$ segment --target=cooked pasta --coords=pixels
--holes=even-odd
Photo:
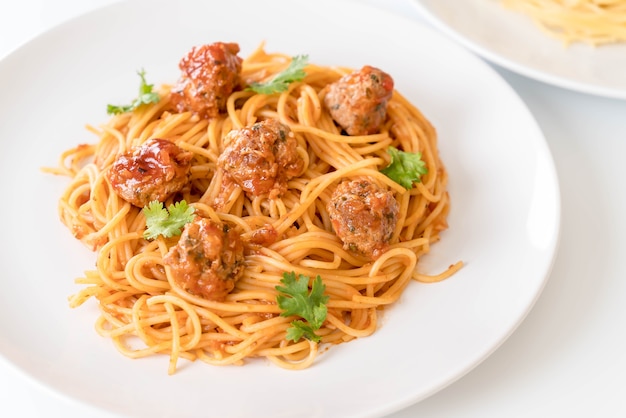
[[[375,333],[381,311],[398,300],[410,281],[442,281],[461,267],[460,261],[432,277],[419,269],[418,261],[446,228],[449,209],[448,176],[438,154],[436,130],[415,106],[386,84],[390,96],[380,125],[371,132],[349,135],[334,121],[325,100],[332,94],[328,87],[351,74],[351,69],[307,64],[303,80],[291,82],[286,91],[263,95],[237,85],[224,99],[221,109],[209,107],[182,110],[179,97],[194,90],[184,83],[159,86],[158,100],[111,117],[105,125],[87,128],[97,136],[96,143],[80,145],[61,154],[58,167],[47,171],[68,176],[72,179],[58,202],[61,220],[79,240],[96,252],[96,267],[75,281],[82,287],[68,302],[75,308],[94,298],[101,313],[95,327],[99,334],[111,339],[120,352],[133,359],[161,353],[169,356],[169,374],[174,373],[180,359],[197,360],[213,365],[242,365],[252,358],[264,358],[284,368],[301,369],[312,365],[323,344],[338,344]],[[153,200],[157,180],[146,181],[140,193],[132,187],[121,193],[116,183],[130,172],[131,152],[142,146],[145,153],[152,152],[176,161],[176,169],[188,168],[184,185],[157,198],[167,205],[185,200],[195,212],[194,222],[186,225],[182,235],[146,239],[146,212],[134,198]],[[285,338],[294,316],[284,316],[277,303],[278,287],[288,272],[324,281],[327,315],[316,333],[321,341]],[[391,198],[398,210],[381,209],[390,222],[370,247],[335,233],[345,219],[334,212],[333,200],[348,201],[358,195],[336,196],[339,184],[371,188],[372,203]],[[261,151],[235,147],[250,136],[274,125],[280,126],[277,142],[271,144],[272,153],[283,146],[290,160],[273,167],[286,176],[262,190],[266,177],[238,183],[239,170]],[[209,284],[188,281],[194,259],[184,259],[200,247],[214,251],[200,233],[213,230],[221,238],[218,244],[233,250],[241,243],[243,256],[229,265],[232,253],[222,252],[218,271],[228,276],[207,278]],[[266,52],[263,44],[241,62],[240,77],[244,86],[267,80],[286,69],[293,59],[285,54]],[[408,190],[380,171],[390,163],[389,147],[420,155],[428,171]],[[378,212],[365,216],[366,235],[371,237]],[[176,145],[179,154],[166,154],[157,139]],[[255,163],[249,168],[254,176],[264,167]]]
[[[552,36],[562,40],[566,44],[577,42],[582,42],[595,45],[624,42],[626,41],[626,0],[501,0],[504,5],[512,9],[530,16],[539,26]]]

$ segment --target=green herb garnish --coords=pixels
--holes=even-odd
[[[280,292],[276,299],[279,307],[283,310],[281,316],[286,317],[294,315],[299,316],[305,320],[295,320],[291,322],[291,327],[287,329],[286,339],[296,342],[303,337],[316,342],[320,341],[321,337],[315,333],[321,326],[326,319],[327,313],[327,309],[326,304],[330,296],[324,295],[325,287],[319,274],[312,283],[311,291],[309,293],[309,284],[310,278],[304,275],[298,275],[297,279],[294,271],[290,273],[283,273],[282,286],[275,286],[276,290]]]
[[[146,82],[145,77],[145,72],[143,69],[137,72],[141,79],[139,90],[139,95],[131,104],[122,106],[107,104],[107,113],[111,115],[115,115],[132,111],[143,104],[156,103],[161,99],[158,93],[153,91],[153,85]]]
[[[389,147],[387,151],[391,158],[390,164],[381,170],[382,173],[407,189],[411,189],[414,182],[421,182],[421,176],[427,174],[428,171],[424,162],[421,158],[422,154],[418,152],[416,153],[405,152],[393,147]]]
[[[287,90],[290,83],[303,80],[306,75],[304,68],[308,63],[308,55],[300,55],[292,58],[292,60],[287,68],[268,81],[263,83],[255,82],[251,83],[247,89],[260,94],[270,95],[270,94],[283,92]]]
[[[141,210],[145,214],[147,227],[143,235],[145,239],[151,240],[156,238],[160,235],[166,237],[179,236],[184,225],[192,221],[195,216],[193,207],[189,206],[185,200],[171,204],[166,210],[162,202],[155,200]]]

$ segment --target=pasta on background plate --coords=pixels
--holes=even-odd
[[[500,0],[504,6],[529,16],[544,30],[550,35],[563,41],[566,45],[576,42],[582,42],[597,46],[606,44],[626,42],[626,0]]]
[[[370,64],[356,70],[310,64],[307,57],[265,52],[264,43],[243,60],[237,43],[217,42],[192,48],[180,61],[180,77],[174,84],[155,87],[146,81],[146,72],[139,70],[140,88],[138,98],[126,106],[107,106],[112,118],[101,127],[88,127],[99,138],[94,144],[82,144],[61,154],[59,166],[46,171],[69,176],[70,182],[59,201],[60,218],[74,236],[96,252],[96,267],[77,280],[82,289],[70,298],[72,308],[94,298],[101,312],[96,324],[97,333],[111,339],[119,351],[132,359],[161,353],[169,355],[169,374],[174,373],[180,359],[199,360],[214,365],[241,365],[258,356],[282,367],[301,370],[312,365],[323,344],[337,344],[375,333],[381,310],[397,301],[411,280],[430,282],[446,279],[463,265],[460,261],[434,277],[419,272],[418,261],[448,226],[449,201],[447,173],[438,153],[436,131],[419,110],[395,90],[392,76]]]

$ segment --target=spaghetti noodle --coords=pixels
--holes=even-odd
[[[88,127],[98,138],[97,144],[78,146],[61,154],[59,167],[48,171],[72,178],[59,201],[60,217],[74,235],[97,253],[96,268],[75,281],[83,288],[69,299],[73,308],[95,298],[101,313],[95,327],[100,335],[110,338],[120,352],[132,359],[162,353],[170,356],[169,373],[174,373],[179,359],[198,360],[214,365],[244,364],[248,358],[263,357],[284,368],[301,369],[311,365],[319,352],[318,343],[305,339],[289,342],[285,337],[291,318],[282,316],[275,299],[283,272],[322,277],[328,299],[326,320],[317,332],[323,344],[337,344],[375,333],[381,309],[397,301],[411,280],[428,281],[444,280],[461,267],[460,262],[435,277],[417,273],[416,264],[447,227],[449,204],[446,171],[438,155],[436,131],[426,118],[398,92],[393,90],[383,125],[376,134],[345,136],[333,121],[323,103],[325,87],[351,72],[346,68],[325,67],[308,64],[304,80],[291,83],[287,91],[268,95],[242,89],[231,92],[226,102],[226,111],[216,117],[202,118],[192,112],[178,112],[172,102],[172,86],[164,85],[159,88],[160,100],[113,117],[100,128]],[[227,223],[239,231],[246,247],[242,276],[223,300],[211,300],[186,290],[173,277],[172,270],[164,260],[181,237],[145,239],[146,219],[141,209],[120,198],[105,175],[120,155],[154,138],[165,138],[192,155],[188,185],[164,202],[186,200],[199,216],[218,224]],[[262,120],[276,120],[289,127],[297,142],[296,150],[304,164],[277,197],[267,193],[256,196],[234,186],[216,205],[225,178],[217,163],[227,145],[224,141],[230,131],[246,128]],[[327,206],[340,180],[365,178],[388,191],[398,202],[397,222],[391,232],[388,246],[376,259],[349,250],[335,234]],[[390,162],[386,150],[391,146],[421,154],[428,171],[409,191],[379,171]],[[242,62],[241,77],[249,83],[269,78],[284,69],[292,59],[286,55],[265,52],[263,44]]]
[[[566,44],[577,42],[583,42],[593,45],[626,42],[626,0],[501,0],[505,6],[528,15],[544,30],[552,36],[562,40]]]

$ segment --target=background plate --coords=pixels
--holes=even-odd
[[[558,185],[551,156],[534,119],[509,86],[487,65],[437,33],[402,18],[349,1],[261,1],[243,0],[215,3],[189,0],[185,1],[136,1],[116,4],[68,22],[26,44],[0,62],[0,112],[5,116],[0,127],[0,183],[6,199],[0,210],[4,223],[0,304],[0,352],[6,361],[58,394],[118,415],[190,417],[194,416],[323,417],[382,416],[417,402],[458,379],[494,351],[513,331],[529,311],[548,277],[558,239],[560,208]],[[92,303],[71,311],[66,298],[77,290],[72,280],[94,264],[94,258],[58,221],[56,202],[67,180],[40,173],[39,167],[54,165],[59,154],[68,147],[95,140],[82,126],[106,121],[105,104],[126,101],[137,89],[136,69],[145,68],[152,83],[173,82],[178,76],[177,62],[194,45],[218,41],[238,41],[245,57],[264,39],[267,50],[295,54],[308,53],[313,63],[358,67],[371,63],[393,75],[397,88],[420,108],[439,130],[441,155],[449,170],[452,209],[449,218],[450,228],[419,266],[424,272],[437,272],[460,259],[467,265],[451,279],[435,285],[411,284],[398,304],[386,311],[380,329],[374,336],[331,348],[310,369],[297,372],[282,370],[263,361],[253,361],[243,367],[220,368],[181,361],[177,375],[167,376],[167,356],[132,361],[122,356],[92,329],[98,310]]]
[[[528,16],[506,9],[496,0],[411,0],[423,16],[432,24],[452,38],[488,60],[512,71],[554,85],[576,91],[608,97],[626,99],[626,43],[595,47],[578,43],[565,47],[561,41],[553,38],[538,28]]]

